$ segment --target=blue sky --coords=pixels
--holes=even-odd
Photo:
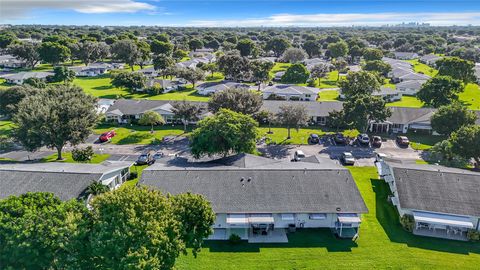
[[[434,25],[464,25],[469,24],[480,25],[480,0],[467,0],[449,1],[445,0],[401,1],[394,0],[386,1],[372,0],[368,1],[348,0],[327,1],[323,0],[275,0],[226,0],[203,1],[179,0],[0,0],[0,23],[21,24],[53,24],[76,25],[152,25],[175,26],[293,26],[336,26],[393,24],[413,21],[430,23]]]

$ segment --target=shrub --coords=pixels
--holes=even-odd
[[[235,234],[231,234],[229,238],[229,242],[232,244],[236,244],[240,243],[241,239],[241,237],[239,235]]]
[[[158,84],[154,84],[153,86],[147,89],[146,90],[148,94],[153,96],[154,95],[158,95],[164,92],[163,88]]]
[[[411,232],[413,231],[414,223],[414,219],[412,215],[404,214],[400,219],[400,223],[405,230],[409,232]]]
[[[13,140],[9,137],[7,136],[0,136],[0,150],[9,150],[13,148],[14,146]]]
[[[467,238],[469,241],[473,241],[476,242],[480,240],[480,232],[474,229],[469,229],[467,232]]]
[[[106,186],[99,182],[95,181],[93,181],[87,188],[86,192],[87,194],[98,195],[109,191],[110,190],[108,186]]]
[[[72,152],[72,158],[74,161],[81,162],[86,162],[91,160],[94,154],[93,148],[90,146],[87,147],[82,149],[75,148]]]
[[[129,180],[132,180],[138,177],[138,173],[136,172],[130,172],[129,176],[128,177]]]

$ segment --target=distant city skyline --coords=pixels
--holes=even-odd
[[[480,25],[480,1],[469,0],[449,1],[444,0],[398,1],[384,1],[374,0],[364,1],[354,0],[320,1],[306,0],[262,0],[258,1],[246,0],[212,0],[208,1],[174,0],[0,0],[0,24],[48,24],[71,25],[148,25],[171,26],[223,27],[290,26],[379,26],[415,22],[441,26],[452,25]]]

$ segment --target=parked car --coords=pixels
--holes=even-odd
[[[310,135],[308,139],[308,143],[313,144],[318,144],[320,142],[320,138],[318,134],[310,134]]]
[[[343,152],[340,159],[343,164],[346,165],[354,165],[355,161],[355,158],[354,158],[352,153],[350,152]]]
[[[296,152],[295,150],[294,157],[294,161],[300,161],[305,158],[305,155],[303,151],[299,150],[297,150]]]
[[[99,141],[102,142],[106,142],[111,140],[116,134],[114,130],[112,130],[101,134],[99,137]]]
[[[402,147],[408,147],[409,145],[409,139],[405,136],[397,136],[396,139],[397,144]]]
[[[153,156],[153,158],[155,161],[162,158],[163,156],[164,158],[164,153],[159,151],[160,152],[156,152]]]
[[[334,135],[334,140],[336,144],[339,144],[343,145],[347,143],[347,139],[344,137],[342,133],[338,133]]]
[[[382,144],[382,140],[380,136],[374,136],[372,137],[372,141],[371,143],[373,147],[380,148]]]
[[[152,165],[155,161],[151,152],[147,152],[142,154],[137,158],[136,165]]]
[[[370,139],[368,135],[366,134],[359,134],[357,137],[357,141],[360,143],[358,144],[367,145],[370,143]]]

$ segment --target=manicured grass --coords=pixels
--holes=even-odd
[[[406,136],[409,138],[410,142],[410,146],[412,149],[419,150],[427,150],[429,149],[438,142],[442,141],[443,140],[447,138],[445,136],[425,135],[412,133],[408,133]]]
[[[326,90],[321,92],[320,91],[318,101],[334,101],[338,100],[339,96],[339,91],[335,90]]]
[[[14,124],[10,121],[0,121],[0,136],[5,135],[3,136],[7,136],[10,135],[14,127]]]
[[[61,156],[65,159],[61,161],[56,160],[58,156],[56,153],[41,159],[42,162],[62,162],[73,163],[77,163],[77,162],[73,160],[71,152],[65,152],[61,154],[63,155]],[[85,163],[92,163],[96,164],[100,163],[104,161],[110,157],[110,154],[94,154],[94,155],[90,161]]]
[[[266,143],[287,144],[308,144],[308,138],[310,134],[314,133],[320,135],[330,134],[335,132],[319,127],[304,127],[297,130],[293,128],[291,130],[291,138],[287,140],[288,133],[287,128],[281,127],[271,127],[273,134],[268,134],[269,128],[267,127],[259,127],[259,133],[261,137],[266,137],[267,139]],[[358,131],[354,130],[347,130],[342,132],[346,136],[353,137],[359,135]]]
[[[458,98],[472,110],[480,110],[480,89],[478,84],[467,84],[465,88],[464,92],[460,93]]]
[[[273,78],[277,72],[282,71],[286,71],[291,65],[291,63],[282,63],[276,62],[273,67],[271,71],[270,72],[270,77]]]
[[[131,186],[135,186],[138,182],[141,177],[143,170],[149,165],[145,165],[137,166],[135,165],[130,168],[130,172],[135,172],[137,173],[137,177],[133,179],[127,181],[120,187],[122,188]]]
[[[111,130],[115,130],[116,134],[112,139],[110,143],[122,145],[127,144],[155,144],[159,142],[166,136],[175,136],[186,135],[183,130],[183,126],[179,125],[175,126],[170,125],[158,126],[154,126],[154,134],[150,133],[151,126],[127,125],[122,126],[110,125],[105,124],[98,127],[93,131],[97,134],[100,134]]]
[[[15,85],[9,84],[7,83],[5,79],[0,78],[0,90],[6,89],[12,86],[13,86]]]
[[[350,170],[369,210],[368,214],[362,215],[362,224],[360,228],[360,236],[356,243],[346,239],[342,240],[334,238],[329,230],[320,229],[308,230],[301,230],[289,235],[289,243],[283,244],[248,244],[244,242],[234,246],[225,241],[207,241],[196,259],[190,254],[179,258],[176,265],[177,269],[187,269],[191,270],[204,269],[299,269],[478,269],[478,263],[480,259],[480,244],[421,237],[415,236],[403,230],[398,221],[398,215],[394,207],[387,202],[387,197],[390,193],[387,185],[382,181],[377,179],[376,169],[372,167],[351,167]]]
[[[224,76],[221,72],[214,72],[213,75],[209,72],[208,71],[205,77],[205,81],[210,82],[215,82],[224,80],[225,77]]]
[[[413,64],[413,68],[415,72],[420,73],[422,73],[431,77],[433,77],[437,75],[438,72],[439,71],[425,64],[421,63],[420,63],[418,59],[413,59],[415,60],[405,60],[408,62],[412,64]]]
[[[413,96],[402,96],[402,99],[399,101],[391,102],[387,104],[387,106],[406,107],[419,108],[423,106],[423,102],[420,101],[420,100]]]

